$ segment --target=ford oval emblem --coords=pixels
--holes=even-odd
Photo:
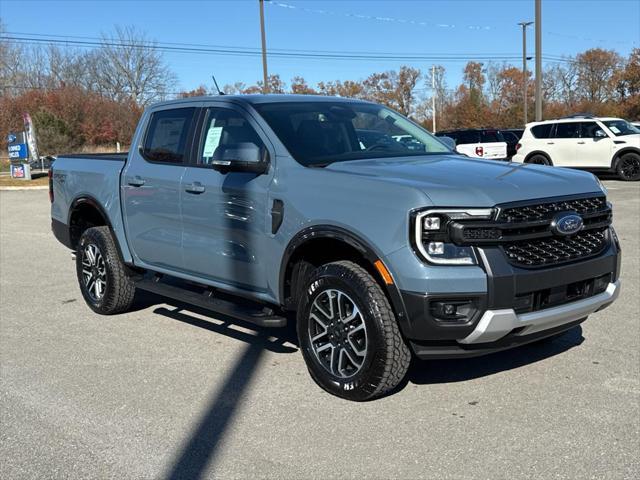
[[[16,141],[17,136],[13,134],[9,134],[7,137],[7,141],[8,143],[12,143]]]
[[[551,224],[551,228],[554,233],[558,235],[565,236],[575,234],[583,228],[583,221],[581,217],[574,213],[565,213],[555,216]]]

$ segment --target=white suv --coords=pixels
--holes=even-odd
[[[517,152],[512,161],[516,162],[612,171],[618,174],[622,180],[640,180],[640,129],[626,121],[618,118],[597,118],[589,116],[573,116],[561,119],[529,123],[517,147]]]

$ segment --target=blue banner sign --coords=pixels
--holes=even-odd
[[[18,144],[8,145],[8,155],[11,160],[17,159],[24,159],[28,158],[28,152],[27,145],[23,143]]]

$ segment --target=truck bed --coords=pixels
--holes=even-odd
[[[112,229],[121,248],[123,257],[127,262],[130,258],[124,233],[120,199],[120,176],[127,158],[127,153],[107,153],[105,154],[76,154],[59,156],[53,167],[53,191],[54,199],[51,212],[53,220],[68,226],[70,221],[69,215],[75,204],[80,201],[91,202],[100,208]]]

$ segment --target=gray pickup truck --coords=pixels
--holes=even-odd
[[[91,309],[102,314],[122,313],[131,307],[136,289],[147,290],[261,326],[284,327],[288,319],[295,321],[300,349],[313,379],[330,393],[352,400],[364,400],[390,393],[405,377],[412,355],[424,359],[481,355],[550,337],[571,328],[612,303],[619,293],[620,251],[604,186],[590,173],[546,167],[465,158],[416,124],[388,108],[368,102],[320,96],[260,95],[191,98],[154,105],[143,114],[127,155],[62,155],[50,171],[53,234],[76,254],[76,271],[82,295]]]

